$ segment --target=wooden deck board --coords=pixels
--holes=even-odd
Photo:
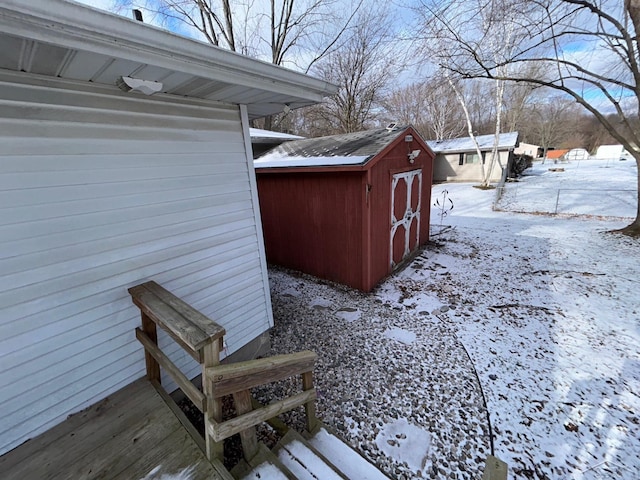
[[[160,473],[176,473],[186,468],[193,467],[193,479],[212,479],[219,478],[201,449],[177,418],[153,385],[145,379],[140,379],[97,404],[72,416],[66,421],[8,453],[0,458],[0,471],[3,479],[21,480],[35,478],[42,480],[74,479],[103,480],[120,478],[142,479],[155,468],[161,466]]]
[[[123,404],[129,402],[131,397],[135,397],[145,388],[147,383],[144,379],[140,379],[97,403],[85,409],[70,416],[63,422],[44,433],[26,442],[4,455],[0,457],[0,472],[13,471],[27,459],[33,461],[35,455],[44,455],[49,446],[65,437],[74,437],[77,431],[81,431],[83,425],[90,421],[98,423],[102,421],[108,422],[113,420],[111,411],[120,409]],[[69,452],[72,456],[74,452]]]
[[[177,430],[171,436],[166,438],[156,449],[149,451],[126,469],[114,476],[108,477],[112,480],[120,480],[143,479],[153,468],[158,468],[157,474],[176,474],[186,469],[192,470],[190,480],[201,480],[216,478],[212,465],[204,459],[202,452],[194,450],[188,443],[191,438],[185,430]]]

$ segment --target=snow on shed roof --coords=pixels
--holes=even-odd
[[[326,166],[349,165],[362,165],[379,153],[394,140],[405,133],[407,127],[402,127],[391,130],[384,128],[351,133],[298,140],[284,143],[254,160],[255,168],[283,167]]]
[[[293,156],[270,155],[269,153],[253,161],[255,168],[285,167],[320,166],[358,165],[364,164],[371,156],[321,156],[315,157]]]
[[[476,148],[471,137],[460,138],[444,140],[431,140],[426,142],[435,153],[454,153],[472,151]],[[515,148],[518,142],[518,132],[500,133],[498,148],[501,150]],[[492,150],[494,141],[494,134],[475,136],[481,150]]]

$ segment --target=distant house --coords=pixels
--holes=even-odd
[[[514,155],[526,155],[530,156],[535,159],[542,156],[543,150],[540,146],[521,142],[519,142],[518,146],[514,150]]]
[[[267,130],[255,128],[250,128],[250,134],[253,153],[253,158],[257,158],[265,152],[285,142],[305,138],[300,136],[279,132],[275,132]]]
[[[267,261],[366,291],[370,290],[428,240],[432,174],[434,153],[412,127],[396,129],[381,129],[287,142],[267,153],[254,161],[256,171]]]
[[[127,288],[148,280],[155,280],[226,328],[224,354],[249,357],[264,351],[273,322],[250,140],[249,120],[281,111],[284,104],[294,107],[316,104],[336,88],[325,82],[161,30],[146,24],[63,0],[3,0],[0,4],[0,400],[0,455],[144,375],[144,352],[133,331],[140,323],[140,312],[132,303]],[[171,358],[189,379],[201,372],[200,365],[160,332],[159,340]]]
[[[603,145],[598,147],[595,156],[596,159],[609,160],[619,160],[622,158],[626,158],[630,155],[626,151],[622,145]]]
[[[494,135],[476,136],[482,155],[478,155],[476,147],[471,137],[443,140],[432,140],[427,142],[436,155],[434,166],[434,182],[457,181],[473,182],[482,181],[481,163],[488,166],[487,161],[494,144]],[[513,158],[514,150],[518,144],[518,132],[502,133],[499,138],[498,151],[503,168],[501,169],[497,162],[491,173],[490,179],[493,183],[501,180],[504,171],[508,172],[509,165]]]

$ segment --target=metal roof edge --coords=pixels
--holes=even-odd
[[[459,137],[459,138],[443,140],[429,140],[425,141],[435,154],[452,154],[468,152],[476,150],[474,145],[467,148],[453,148],[445,149],[437,148],[439,143],[451,142],[456,140],[461,141],[471,140],[471,137]],[[504,141],[504,143],[499,143],[498,148],[499,151],[512,150],[519,144],[519,132],[515,131],[510,132],[505,132],[500,134],[500,142]],[[479,143],[494,136],[494,134],[488,134],[484,135],[476,136],[476,139]],[[492,149],[492,145],[487,145],[480,148],[483,151],[489,151]],[[511,142],[511,137],[513,137],[513,141]]]
[[[256,173],[266,174],[285,173],[306,173],[357,172],[363,172],[368,170],[370,162],[374,156],[370,156],[361,163],[353,164],[323,165],[293,166],[280,166],[276,167],[270,166],[254,166]]]
[[[0,6],[0,30],[7,33],[73,49],[94,52],[171,69],[216,80],[232,81],[240,85],[288,95],[294,95],[314,101],[321,101],[323,97],[334,94],[338,87],[325,81],[269,63],[254,59],[196,40],[180,36],[160,28],[87,6],[66,0],[3,0]]]

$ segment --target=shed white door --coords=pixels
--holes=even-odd
[[[227,328],[226,352],[233,352],[268,329],[272,321],[255,201],[238,107],[188,100],[127,95],[114,89],[36,79],[28,86],[29,75],[16,82],[16,74],[1,74],[0,87],[0,454],[42,431],[81,408],[96,401],[144,374],[143,352],[133,333],[140,322],[139,312],[132,304],[126,288],[150,278],[158,282]],[[164,335],[159,339],[177,365],[190,377],[198,375],[198,365]]]
[[[419,240],[422,181],[422,169],[410,171],[394,174],[392,178],[391,193],[391,218],[390,241],[390,259],[392,270],[417,247]]]

